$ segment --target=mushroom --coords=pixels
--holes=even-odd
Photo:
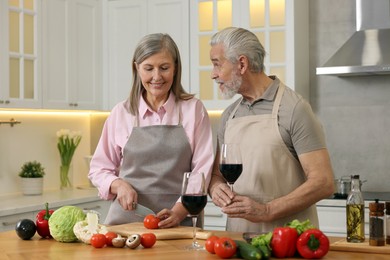
[[[125,238],[118,234],[117,237],[112,239],[112,243],[113,247],[119,248],[123,248],[125,246],[126,238]]]
[[[138,247],[141,243],[141,236],[138,234],[134,234],[130,236],[129,236],[126,241],[126,246],[130,248],[130,249],[134,249]]]

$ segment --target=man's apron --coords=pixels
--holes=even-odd
[[[306,179],[304,172],[299,162],[289,151],[280,134],[278,124],[278,111],[285,87],[281,82],[278,90],[273,107],[272,114],[257,115],[233,118],[240,104],[234,109],[226,124],[225,139],[225,143],[239,143],[241,149],[243,164],[243,172],[234,185],[234,190],[237,194],[248,196],[260,203],[266,203],[274,199],[285,195],[291,192],[303,183]],[[268,223],[254,223],[241,218],[228,218],[227,223],[227,231],[252,232],[271,232],[276,226],[281,226],[294,219],[302,221],[309,219],[313,225],[318,226],[318,219],[315,205],[312,206],[298,213],[285,218]]]
[[[138,203],[143,205],[151,209],[156,213],[165,208],[171,209],[180,197],[183,176],[184,172],[191,171],[192,151],[184,129],[181,123],[181,115],[180,108],[177,104],[176,108],[179,119],[178,125],[159,125],[142,127],[138,127],[138,117],[137,117],[131,134],[123,150],[123,160],[120,171],[119,176],[131,184],[138,194]],[[111,204],[105,223],[112,225],[143,221],[143,217],[136,216],[133,211],[128,211],[124,210],[116,199]],[[191,226],[191,220],[187,218],[180,224]]]

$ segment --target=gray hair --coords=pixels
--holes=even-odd
[[[139,99],[142,94],[144,88],[142,84],[141,80],[138,74],[136,65],[141,63],[148,58],[153,55],[164,51],[168,52],[171,56],[174,62],[175,66],[175,72],[172,85],[170,91],[174,93],[177,101],[180,99],[185,100],[193,98],[194,95],[186,92],[182,86],[181,82],[181,78],[182,68],[180,55],[179,50],[176,44],[172,38],[168,34],[156,33],[144,36],[140,41],[136,47],[133,57],[132,62],[133,81],[132,88],[130,94],[130,112],[134,115],[138,114]]]
[[[254,33],[242,28],[229,27],[220,31],[213,35],[210,41],[211,46],[219,44],[223,44],[225,52],[225,56],[230,62],[234,63],[238,62],[238,58],[241,54],[248,58],[250,71],[255,72],[260,72],[264,71],[264,58],[266,53],[264,48]]]

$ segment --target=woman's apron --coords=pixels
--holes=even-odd
[[[138,203],[143,205],[151,209],[156,213],[165,208],[171,209],[180,197],[182,181],[184,172],[191,171],[192,153],[188,138],[182,125],[180,108],[177,104],[176,108],[179,120],[178,125],[161,125],[138,127],[138,117],[136,117],[135,124],[131,134],[123,150],[123,159],[119,175],[119,177],[131,184],[138,194]],[[122,208],[116,198],[111,204],[105,223],[112,225],[143,221],[143,217],[138,216],[132,211],[127,211]],[[188,217],[180,224],[191,226],[191,221]]]
[[[299,162],[289,151],[280,134],[278,124],[278,111],[285,87],[281,82],[278,90],[273,107],[272,114],[257,115],[233,118],[240,104],[234,109],[226,124],[225,139],[225,143],[239,143],[241,149],[243,164],[243,172],[234,185],[234,190],[237,194],[248,196],[258,202],[262,203],[266,203],[276,198],[286,195],[291,192],[303,183],[306,179],[304,172]],[[318,219],[315,205],[312,206],[296,214],[272,222],[254,223],[242,218],[228,218],[227,223],[227,231],[252,232],[271,232],[276,226],[281,226],[294,219],[302,221],[309,219],[313,225],[318,226]]]

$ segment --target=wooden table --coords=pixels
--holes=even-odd
[[[114,259],[125,258],[135,260],[142,259],[174,260],[205,259],[221,259],[217,256],[211,254],[206,251],[188,251],[182,248],[191,243],[191,239],[171,240],[159,240],[153,248],[145,249],[141,246],[134,250],[126,248],[112,248],[108,247],[96,249],[89,245],[79,242],[73,243],[61,243],[54,240],[40,239],[37,234],[30,240],[22,240],[16,236],[15,230],[14,231],[0,232],[0,260],[7,259],[27,259],[31,260],[54,259]],[[364,260],[379,259],[389,259],[390,254],[380,254],[358,253],[334,251],[330,251],[323,259]],[[236,239],[241,239],[241,233],[215,231],[214,233],[219,236],[227,236]],[[332,242],[341,238],[330,238]],[[203,244],[205,240],[198,240]]]

